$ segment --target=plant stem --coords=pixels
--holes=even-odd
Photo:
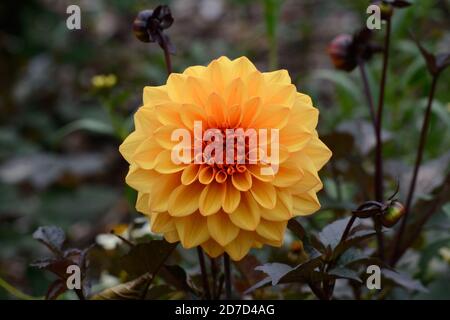
[[[402,239],[403,235],[411,209],[411,205],[416,185],[419,169],[421,164],[426,143],[427,136],[433,102],[438,78],[438,74],[433,76],[432,83],[428,99],[428,102],[423,121],[420,138],[419,145],[417,152],[415,165],[413,170],[413,174],[408,193],[405,205],[405,214],[396,237],[394,254],[393,255],[393,261],[398,258],[399,253]]]
[[[224,266],[225,280],[225,284],[226,298],[227,300],[231,299],[231,272],[230,259],[228,254],[226,253],[224,253]]]
[[[208,274],[207,274],[205,261],[203,251],[199,245],[197,248],[197,251],[198,255],[202,278],[203,288],[204,294],[206,299],[209,300],[211,299],[211,294],[208,281]]]
[[[352,225],[353,227],[354,222],[356,219],[356,215],[352,215],[344,231],[340,240],[340,243],[344,242],[348,236],[350,232]]]
[[[212,297],[213,299],[217,299],[217,266],[216,261],[214,258],[210,258],[211,271],[212,279]]]
[[[159,35],[159,36],[161,39],[161,46],[164,52],[165,62],[168,75],[170,75],[172,72],[172,66],[170,54],[167,44],[166,40],[165,40],[164,36],[161,31],[158,31]]]
[[[378,104],[376,123],[376,139],[375,162],[375,197],[378,202],[383,202],[383,169],[382,146],[382,139],[381,135],[382,127],[382,119],[384,102],[388,63],[389,59],[389,52],[391,32],[391,19],[388,17],[386,25],[386,32],[383,53],[383,65]],[[382,261],[384,260],[384,242],[383,235],[381,232],[381,225],[380,218],[376,217],[374,220],[377,237],[379,256]]]
[[[377,123],[373,98],[372,94],[368,80],[367,74],[364,62],[360,61],[358,65],[359,65],[360,74],[363,81],[363,86],[365,95],[367,99],[368,104],[372,123],[376,134],[377,127]]]
[[[160,270],[163,266],[165,262],[170,256],[171,254],[175,249],[177,245],[173,245],[173,246],[169,252],[167,253],[167,257],[161,261],[159,265],[158,265],[153,273],[148,272],[150,277],[149,279],[143,292],[142,291],[141,300],[144,300],[151,285],[156,276]]]

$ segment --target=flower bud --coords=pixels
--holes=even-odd
[[[390,203],[388,207],[381,217],[381,221],[382,225],[389,228],[394,226],[403,216],[405,213],[405,209],[403,205],[398,201],[395,200]]]
[[[356,59],[354,55],[353,48],[353,37],[348,34],[341,34],[334,38],[329,45],[327,50],[335,67],[341,70],[350,71],[354,69],[357,64]]]
[[[153,14],[153,10],[144,10],[139,12],[133,23],[133,31],[135,35],[140,41],[147,42],[151,42],[152,40],[150,37],[148,30],[148,24]]]

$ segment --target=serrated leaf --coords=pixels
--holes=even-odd
[[[290,266],[285,264],[279,263],[270,263],[260,266],[256,267],[255,270],[261,271],[269,275],[270,279],[271,279],[272,285],[274,285],[278,284],[279,280],[288,273],[294,269]]]
[[[335,221],[333,223],[329,224],[325,227],[322,230],[319,234],[319,239],[324,246],[326,247],[330,246],[332,250],[338,245],[340,241],[344,231],[351,217],[348,217]]]
[[[418,280],[413,280],[410,276],[400,272],[384,268],[382,270],[382,274],[384,278],[388,279],[401,286],[409,290],[412,290],[422,292],[428,292],[428,289],[424,287],[422,283]]]
[[[164,240],[153,240],[149,242],[138,244],[131,248],[129,252],[122,258],[122,266],[124,270],[134,277],[138,277],[148,272],[153,273],[161,266],[175,248],[177,244],[171,244]]]
[[[48,247],[51,251],[57,255],[62,255],[62,247],[65,240],[65,235],[64,231],[60,228],[55,226],[44,226],[38,228],[33,234],[33,238],[39,241]]]

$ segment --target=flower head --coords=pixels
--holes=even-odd
[[[264,245],[281,246],[288,220],[295,216],[312,214],[320,208],[316,194],[322,187],[318,172],[331,156],[331,152],[319,139],[316,129],[319,113],[307,95],[299,93],[285,70],[261,73],[245,56],[232,61],[224,56],[205,66],[188,67],[182,74],[170,74],[166,85],[144,88],[143,105],[135,114],[135,131],[131,133],[120,147],[121,153],[130,164],[130,170],[126,178],[127,183],[138,191],[137,210],[150,216],[152,232],[162,233],[168,242],[180,241],[184,248],[200,246],[213,258],[227,251],[233,260],[241,260],[251,248]],[[256,135],[247,134],[241,141],[242,151],[237,143],[226,144],[230,130],[234,132],[256,133],[258,143],[254,146],[251,139]],[[213,139],[207,135],[212,132]]]

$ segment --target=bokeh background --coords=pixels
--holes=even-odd
[[[320,193],[323,210],[304,221],[308,228],[319,229],[330,221],[345,215],[359,203],[372,198],[373,147],[375,142],[358,71],[349,74],[334,70],[326,52],[329,41],[339,33],[353,33],[365,23],[368,0],[327,1],[323,0],[174,0],[170,1],[70,0],[29,0],[25,1],[0,1],[0,299],[42,297],[53,278],[50,274],[29,266],[33,260],[48,255],[47,249],[32,238],[32,233],[40,225],[56,225],[66,230],[69,246],[82,248],[97,242],[93,258],[92,284],[95,290],[118,283],[123,275],[114,262],[121,243],[108,232],[113,228],[124,230],[129,223],[128,237],[152,237],[145,222],[132,205],[134,193],[125,187],[126,164],[117,150],[124,135],[132,129],[132,114],[140,106],[143,86],[164,84],[166,75],[162,52],[158,46],[137,41],[132,32],[132,23],[138,11],[161,4],[170,4],[175,22],[167,32],[178,49],[173,61],[175,71],[181,71],[189,65],[204,64],[223,54],[231,58],[247,55],[261,70],[286,68],[299,90],[310,95],[321,113],[319,132],[334,153],[333,161],[321,172],[326,188]],[[415,154],[430,81],[424,61],[410,36],[414,34],[433,52],[450,51],[450,0],[416,0],[411,8],[395,12],[392,49],[386,96],[384,127],[387,193],[392,192],[400,181],[400,199],[404,199]],[[400,263],[401,268],[420,278],[431,289],[428,294],[412,294],[401,290],[394,291],[390,298],[450,298],[450,196],[441,194],[442,207],[428,224],[426,230]],[[423,205],[437,200],[430,194],[449,182],[450,140],[450,71],[442,75],[437,91],[423,167],[417,190],[417,201]],[[267,248],[253,254],[262,261],[294,261],[292,238],[288,235],[283,249]],[[66,7],[74,3],[81,7],[81,30],[68,30],[66,26]],[[376,97],[381,66],[381,57],[375,57],[368,67],[369,78]],[[179,250],[173,258],[189,270],[198,270],[194,253]],[[344,288],[335,295],[344,298],[351,297]],[[302,298],[299,291],[284,298]],[[382,39],[382,32],[376,32],[376,39]],[[238,279],[251,283],[256,279]],[[73,298],[68,292],[62,298]]]

